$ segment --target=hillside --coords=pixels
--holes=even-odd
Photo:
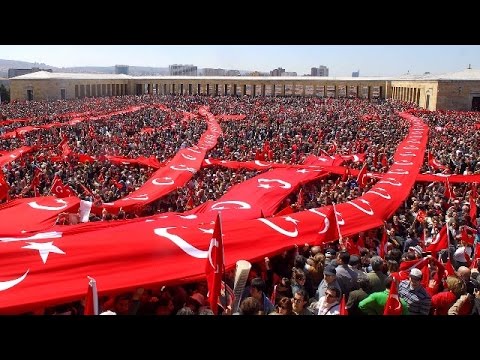
[[[37,67],[43,69],[52,69],[53,72],[80,73],[98,73],[113,74],[115,70],[115,66],[103,67],[96,66],[74,67],[55,67],[42,63],[11,60],[0,59],[0,77],[7,78],[9,68],[30,68]],[[168,75],[168,67],[152,67],[130,66],[129,70],[129,74],[133,76]]]

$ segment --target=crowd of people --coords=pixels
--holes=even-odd
[[[206,122],[196,114],[199,106],[207,106],[213,115],[245,115],[244,120],[218,120],[223,132],[214,148],[207,152],[206,158],[240,161],[260,160],[284,164],[302,164],[307,156],[365,154],[365,162],[344,161],[344,167],[358,170],[365,165],[369,173],[385,173],[392,163],[396,147],[407,134],[408,124],[397,113],[406,110],[423,119],[430,129],[427,150],[442,166],[442,173],[465,175],[480,174],[480,139],[474,127],[480,123],[480,114],[448,111],[424,112],[413,104],[390,99],[373,103],[363,99],[295,97],[224,97],[143,95],[47,102],[10,103],[0,108],[0,136],[25,126],[38,126],[58,122],[60,126],[40,128],[13,138],[3,138],[0,142],[0,154],[25,146],[35,147],[32,151],[4,166],[2,170],[9,187],[9,195],[0,201],[10,201],[17,198],[49,195],[55,176],[71,187],[79,198],[99,203],[115,201],[140,188],[156,169],[140,165],[126,165],[108,160],[107,155],[129,158],[152,157],[163,165],[180,149],[194,145],[206,129]],[[426,258],[426,272],[412,267],[407,278],[398,283],[403,313],[433,315],[479,313],[478,265],[475,260],[475,248],[480,239],[479,221],[473,218],[469,198],[473,195],[479,217],[480,199],[476,183],[465,182],[452,184],[451,194],[446,196],[448,183],[443,182],[417,182],[405,202],[385,224],[388,241],[381,250],[384,228],[375,228],[348,238],[317,246],[305,244],[254,264],[239,309],[223,308],[223,313],[258,314],[339,315],[342,296],[350,315],[382,314],[392,281],[405,263]],[[90,221],[115,221],[170,211],[183,212],[211,200],[217,200],[234,185],[258,175],[262,171],[208,166],[198,171],[186,185],[134,212],[91,214]],[[135,292],[103,296],[100,300],[101,311],[119,314],[209,314],[206,282],[148,289],[140,288]],[[366,186],[359,186],[356,176],[331,174],[327,177],[306,184],[286,198],[278,210],[289,206],[294,212],[347,201],[360,196],[375,184],[375,177],[369,177]],[[451,238],[450,248],[439,254],[429,254],[425,249],[447,223]],[[44,314],[82,314],[82,301],[40,310]],[[95,116],[112,114],[125,109],[133,110],[71,125],[66,123],[74,116]],[[449,258],[455,271],[440,279],[438,274]],[[66,139],[71,155],[57,159],[61,151],[58,145]],[[441,171],[431,167],[426,154],[421,174]],[[464,241],[461,231],[473,228],[473,243]],[[90,155],[94,161],[79,161],[79,155]],[[229,272],[227,283],[233,287],[233,273]],[[58,223],[69,224],[68,217],[63,216]]]

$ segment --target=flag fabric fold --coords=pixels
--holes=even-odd
[[[85,306],[84,315],[97,315],[99,314],[98,303],[98,295],[97,291],[96,280],[93,278],[88,276],[89,281],[88,285],[86,301],[85,302]]]
[[[339,311],[339,315],[348,315],[348,310],[346,306],[346,303],[345,294],[343,294],[340,302]]]
[[[207,276],[208,290],[208,298],[210,306],[215,315],[218,314],[218,302],[221,291],[222,277],[224,270],[224,264],[223,243],[221,225],[221,216],[218,212],[213,233],[210,243],[206,265],[206,269],[205,271]]]
[[[402,310],[403,312],[402,306],[398,293],[398,282],[396,278],[393,278],[390,289],[384,309],[384,315],[402,315]]]

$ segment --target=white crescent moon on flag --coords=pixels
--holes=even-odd
[[[196,219],[198,216],[194,214],[189,214],[191,215],[179,215],[180,218],[187,219]]]
[[[369,193],[375,194],[387,200],[390,200],[391,198],[390,194],[383,188],[378,187],[373,189],[368,192]]]
[[[395,161],[394,164],[398,165],[409,166],[413,165],[413,162],[405,160],[397,160],[399,161]]]
[[[257,179],[258,183],[262,183],[265,182],[269,183],[270,182],[276,182],[280,184],[279,188],[287,189],[291,188],[291,184],[285,181],[278,179],[269,179],[259,178],[261,179]]]
[[[141,194],[135,197],[127,197],[120,200],[124,200],[122,201],[130,200],[141,201],[145,201],[149,200],[148,194]]]
[[[296,220],[293,219],[289,217],[286,217],[285,220],[286,221],[294,223],[295,227],[295,231],[288,231],[279,226],[265,218],[258,218],[257,220],[262,222],[271,228],[280,233],[286,236],[291,237],[297,237],[298,235],[298,230],[296,224]]]
[[[386,173],[389,174],[393,174],[404,175],[408,175],[409,173],[409,171],[407,170],[395,169],[397,170],[390,170]]]
[[[4,281],[0,281],[0,291],[4,291],[18,284],[25,279],[29,271],[29,268],[23,275],[18,278],[12,280]]]
[[[319,230],[319,234],[322,234],[329,230],[330,224],[330,222],[327,216],[321,212],[315,209],[309,209],[309,211],[321,216],[325,218],[324,223],[324,227],[320,232]]]
[[[361,199],[356,199],[362,203],[368,205],[369,209],[370,210],[365,209],[364,207],[357,204],[352,201],[350,201],[346,202],[352,205],[359,210],[370,216],[374,215],[373,209],[371,207],[368,201],[360,198]]]
[[[259,160],[255,160],[254,163],[259,166],[262,167],[269,167],[272,165],[267,163],[266,165]]]
[[[390,178],[382,178],[378,183],[378,184],[382,183],[386,183],[391,185],[394,186],[402,186],[402,183],[397,180],[394,178],[388,177]]]
[[[174,229],[177,227],[167,227],[165,228],[158,228],[154,229],[154,233],[159,236],[164,237],[171,241],[187,254],[192,257],[203,259],[207,258],[208,254],[208,250],[206,251],[200,250],[196,248],[184,240],[184,239],[177,235],[168,233],[168,229]]]
[[[178,167],[176,165],[172,165],[169,167],[173,170],[184,171],[189,171],[193,173],[197,172],[196,171],[196,169],[188,167],[187,166],[183,164],[179,164]]]
[[[173,179],[169,177],[164,177],[162,178],[156,178],[152,180],[152,184],[155,185],[159,186],[166,185],[173,185],[174,183]],[[167,182],[159,181],[159,179],[163,179],[167,180]]]
[[[211,210],[218,210],[233,209],[237,210],[246,209],[251,209],[251,205],[245,202],[241,201],[230,200],[232,201],[226,201],[218,202],[214,204],[211,206]],[[232,208],[220,206],[218,206],[222,204],[235,204],[240,206],[241,207]]]
[[[187,155],[182,153],[181,155],[183,155],[181,156],[188,160],[192,160],[192,161],[196,160],[196,157],[191,156],[187,154]]]
[[[36,201],[30,202],[29,202],[26,204],[35,209],[42,210],[54,211],[58,211],[64,209],[68,206],[67,202],[61,199],[58,199],[54,200],[58,203],[59,203],[64,205],[58,207],[39,205]]]
[[[399,310],[401,307],[401,303],[399,299],[399,296],[397,295],[392,295],[391,298],[395,299],[398,305],[394,310]]]
[[[186,150],[199,154],[201,154],[201,151],[198,151],[191,148],[187,148]]]

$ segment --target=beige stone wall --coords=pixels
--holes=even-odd
[[[256,80],[246,80],[232,77],[232,80],[218,80],[198,78],[184,79],[180,80],[164,79],[140,80],[136,79],[129,80],[129,94],[137,94],[137,85],[141,85],[142,93],[148,93],[145,89],[145,84],[153,84],[154,89],[158,84],[159,94],[164,94],[165,84],[167,89],[166,94],[173,93],[173,85],[175,85],[175,94],[180,93],[182,83],[184,86],[184,93],[188,94],[189,84],[192,84],[192,93],[197,94],[198,85],[200,85],[200,92],[206,95],[208,83],[210,86],[210,95],[214,95],[216,83],[219,87],[219,93],[223,94],[225,85],[228,85],[229,89],[227,95],[233,94],[234,88],[236,84],[236,93],[239,95],[244,95],[245,85],[247,86],[247,93],[253,93],[253,86],[256,85],[255,96],[262,96],[262,90],[266,85],[271,91],[276,85],[276,91],[278,95],[283,94],[283,86],[288,85],[287,91],[290,95],[299,96],[305,96],[307,92],[307,87],[314,89],[330,86],[336,86],[336,98],[340,95],[338,89],[342,87],[357,86],[361,95],[363,87],[371,87],[370,92],[372,95],[374,87],[382,87],[381,95],[383,99],[389,94],[389,83],[385,81],[357,81],[315,80],[309,81],[303,80],[291,80],[267,79],[263,78]],[[267,96],[275,95],[270,93]]]
[[[451,110],[468,111],[472,110],[472,101],[473,97],[480,97],[480,81],[439,81],[437,104],[437,110],[444,110],[449,109]]]
[[[227,95],[232,95],[236,84],[236,95],[245,95],[245,86],[247,86],[247,93],[253,93],[253,86],[256,85],[255,96],[262,96],[262,89],[268,88],[270,92],[267,96],[278,95],[285,95],[284,86],[288,84],[287,94],[297,96],[307,96],[307,87],[317,96],[323,93],[326,97],[326,88],[335,90],[329,91],[329,95],[337,97],[345,94],[340,94],[340,89],[356,87],[359,97],[366,98],[373,95],[373,87],[382,87],[381,98],[387,97],[391,91],[389,82],[378,80],[367,81],[357,80],[338,80],[328,79],[311,80],[303,78],[285,80],[279,79],[260,78],[252,80],[247,80],[240,77],[218,80],[211,78],[203,78],[193,77],[188,79],[164,79],[160,78],[142,79],[108,80],[96,80],[92,79],[72,80],[47,79],[41,80],[11,80],[11,100],[27,100],[27,89],[33,89],[34,100],[53,100],[61,98],[61,89],[65,89],[67,99],[73,99],[77,97],[89,97],[110,96],[126,94],[142,94],[153,93],[162,94],[179,93],[183,83],[184,93],[188,94],[190,83],[192,88],[192,94],[196,94],[200,84],[200,93],[206,94],[208,83],[210,87],[210,95],[215,95],[215,85],[219,85],[219,93],[223,95],[225,86],[229,86]],[[117,85],[122,85],[127,87],[125,92],[125,88],[119,87],[117,92]],[[365,87],[370,87],[370,92],[365,92]],[[275,84],[275,93],[272,92]],[[76,93],[75,89],[76,85],[78,89]]]
[[[433,111],[437,109],[438,83],[437,81],[392,81],[391,84],[389,97],[402,100],[414,102],[418,104],[421,108],[427,109],[427,96],[430,96],[428,107],[428,109]]]
[[[90,97],[110,96],[108,93],[103,94],[103,89],[102,85],[105,85],[105,90],[107,90],[107,85],[111,84],[110,87],[118,85],[124,85],[128,83],[128,81],[110,80],[79,80],[48,79],[44,80],[11,80],[11,100],[27,100],[27,90],[33,90],[33,98],[35,101],[46,100],[56,100],[61,99],[61,89],[65,89],[65,93],[66,99],[75,99],[76,97],[75,86],[78,86],[78,97],[81,97],[80,88],[83,84],[85,91],[85,98],[87,95],[86,86],[90,85]],[[130,90],[127,84],[127,91],[130,92]],[[119,91],[117,95],[121,95],[121,91]],[[95,90],[93,90],[93,86],[95,86]],[[99,89],[101,93],[97,93]]]

